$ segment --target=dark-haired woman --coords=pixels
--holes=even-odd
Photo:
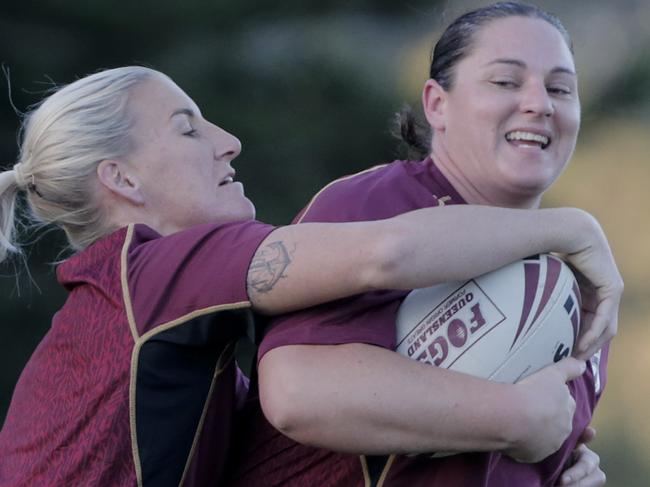
[[[553,485],[562,475],[562,485],[600,485],[605,480],[596,455],[581,444],[593,434],[588,425],[605,383],[608,341],[615,333],[616,323],[596,325],[590,303],[584,311],[588,330],[578,343],[578,356],[589,361],[587,370],[577,378],[553,365],[517,384],[543,393],[544,398],[535,403],[513,399],[507,391],[498,392],[487,382],[411,362],[386,350],[395,347],[394,320],[403,292],[374,292],[277,318],[261,345],[259,366],[261,406],[272,425],[300,443],[336,450],[372,454],[441,451],[473,452],[435,459],[397,455],[356,457],[300,445],[271,431],[259,410],[254,412],[240,453],[243,463],[232,476],[239,485],[253,485],[263,477],[264,485],[503,486]],[[298,221],[353,221],[386,217],[416,208],[470,204],[517,208],[538,208],[543,192],[557,179],[573,153],[580,122],[580,107],[570,38],[557,18],[537,8],[513,2],[503,2],[481,8],[458,18],[443,34],[434,51],[430,77],[423,89],[423,107],[427,122],[425,135],[414,141],[425,157],[423,161],[398,161],[335,181],[320,192],[302,213]],[[545,409],[561,403],[566,381],[576,406],[560,413]],[[408,120],[402,133],[421,135]],[[450,228],[440,228],[439,241],[447,241]],[[376,399],[372,406],[360,399],[366,393]]]

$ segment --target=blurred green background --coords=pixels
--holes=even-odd
[[[41,99],[45,90],[102,68],[141,63],[166,72],[201,106],[205,117],[237,135],[245,148],[236,163],[239,179],[245,180],[248,194],[257,204],[259,219],[278,224],[287,223],[313,193],[332,179],[400,156],[389,134],[390,117],[406,101],[418,105],[420,89],[428,71],[429,50],[442,27],[466,9],[489,3],[480,1],[388,0],[255,1],[245,0],[130,1],[89,0],[82,2],[27,1],[3,3],[0,9],[0,61],[10,73],[11,88],[4,78],[0,87],[0,162],[10,166],[16,159],[19,118],[11,104],[20,112]],[[650,371],[649,329],[650,235],[648,192],[650,141],[650,5],[647,0],[589,1],[545,1],[536,3],[558,14],[574,37],[583,108],[583,128],[573,163],[545,199],[545,206],[581,206],[597,216],[608,234],[627,284],[618,335],[611,353],[608,388],[595,418],[599,436],[594,444],[612,486],[629,487],[650,485],[650,382],[644,375]],[[53,262],[61,257],[61,236],[56,232],[25,233],[27,267],[18,259],[0,266],[0,420],[4,417],[17,377],[65,296],[55,283]]]

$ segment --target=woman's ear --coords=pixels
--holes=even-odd
[[[445,131],[445,116],[447,97],[447,93],[437,81],[433,79],[428,79],[423,88],[422,96],[423,112],[429,124],[434,130]]]
[[[97,168],[98,179],[101,185],[115,197],[124,199],[135,205],[144,205],[144,198],[140,184],[139,179],[133,170],[125,162],[109,159],[101,161]]]

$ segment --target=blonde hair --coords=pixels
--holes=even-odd
[[[83,249],[110,231],[96,195],[97,184],[96,167],[103,160],[124,157],[134,148],[131,133],[134,121],[127,108],[129,94],[134,86],[145,80],[162,74],[146,67],[132,66],[102,71],[80,79],[55,91],[27,114],[23,122],[21,144],[18,163],[10,170],[0,173],[0,263],[11,252],[19,252],[15,237],[15,220],[16,198],[19,190],[26,191],[30,217],[40,224],[56,224],[65,231],[71,248],[75,250]]]

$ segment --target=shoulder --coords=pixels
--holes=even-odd
[[[200,225],[166,236],[162,236],[144,224],[130,225],[125,236],[122,257],[124,264],[130,267],[164,263],[166,267],[173,265],[189,265],[197,262],[206,265],[216,265],[226,261],[230,262],[244,260],[247,266],[253,253],[264,239],[275,227],[252,220],[237,222],[206,224]]]
[[[246,278],[250,264],[260,244],[275,227],[254,221],[200,225],[172,235],[162,236],[144,225],[134,225],[129,227],[121,257],[121,278],[125,301],[131,304],[135,321],[148,327],[173,320],[185,314],[220,307],[249,307]]]
[[[58,282],[69,290],[79,283],[89,280],[102,282],[113,279],[112,272],[116,267],[112,264],[118,260],[125,241],[128,229],[124,227],[102,238],[64,261],[57,267],[56,271]]]
[[[386,200],[382,195],[384,190],[390,187],[395,180],[409,176],[404,169],[405,161],[393,161],[392,163],[375,166],[357,173],[340,178],[331,182],[320,190],[316,194],[293,221],[297,223],[311,221],[327,222],[364,220],[373,218],[367,214],[368,209],[375,206],[369,203],[379,199]]]

